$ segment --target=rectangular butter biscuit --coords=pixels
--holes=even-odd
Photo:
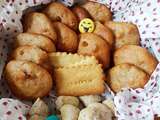
[[[55,69],[54,73],[56,82],[56,86],[57,94],[59,95],[74,96],[78,96],[94,94],[99,94],[103,93],[105,88],[104,87],[104,76],[103,71],[100,64],[99,66],[98,64],[96,65],[87,65],[76,67],[67,67]]]

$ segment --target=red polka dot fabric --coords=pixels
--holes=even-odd
[[[160,0],[90,0],[95,1],[107,5],[113,13],[114,22],[115,21],[132,22],[138,26],[139,31],[141,39],[141,46],[146,48],[160,60],[160,4]],[[120,92],[114,97],[113,92],[111,96],[113,97],[116,109],[116,115],[118,118],[118,120],[130,120],[128,119],[137,120],[153,120],[155,115],[160,115],[160,76],[159,78],[160,72],[160,63],[154,72],[151,77],[149,81],[145,86],[144,89],[135,89],[137,90],[129,89],[125,89]],[[14,37],[19,33],[23,31],[22,29],[21,18],[23,13],[26,8],[43,4],[46,4],[54,0],[4,0],[0,2],[0,63],[0,76],[6,61],[10,47],[14,42]],[[26,120],[24,116],[28,108],[24,107],[25,105],[20,102],[16,102],[11,99],[0,99],[0,116],[3,116],[4,120]],[[11,93],[5,81],[3,75],[0,81],[0,97],[15,98]],[[45,99],[51,108],[55,108],[53,102],[54,102],[55,94],[53,90]],[[57,0],[63,3],[67,6],[71,6],[76,3],[84,1],[86,0]],[[106,89],[105,97],[109,96]],[[13,102],[8,102],[7,100],[11,101]]]

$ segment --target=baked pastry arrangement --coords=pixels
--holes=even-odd
[[[23,19],[24,32],[19,34],[16,38],[15,42],[14,49],[10,55],[8,64],[6,66],[4,74],[11,90],[14,95],[21,99],[29,100],[33,100],[47,96],[52,89],[55,90],[58,97],[56,103],[57,110],[61,113],[62,120],[112,120],[114,109],[113,101],[109,100],[102,101],[101,97],[99,95],[105,91],[105,81],[113,92],[117,93],[124,88],[143,88],[148,81],[150,76],[158,63],[156,59],[147,49],[140,47],[140,38],[137,26],[131,23],[119,22],[114,22],[112,19],[112,13],[106,6],[95,2],[89,2],[69,8],[58,2],[52,2],[45,8],[39,12],[31,12],[26,14]],[[45,115],[38,116],[30,114],[32,119],[42,119]],[[69,111],[72,114],[68,114]]]

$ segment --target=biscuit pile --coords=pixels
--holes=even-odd
[[[23,21],[24,33],[21,33],[17,36],[13,51],[10,55],[10,61],[6,66],[5,73],[6,79],[12,92],[18,97],[24,99],[34,99],[48,95],[48,94],[52,88],[56,88],[56,94],[59,96],[65,95],[66,96],[77,96],[101,94],[105,91],[104,85],[105,81],[115,93],[125,87],[136,88],[140,87],[143,88],[157,64],[157,61],[146,49],[139,46],[140,42],[140,37],[136,25],[129,23],[116,22],[112,21],[112,13],[106,6],[95,2],[87,2],[81,5],[77,5],[71,8],[68,8],[62,4],[57,2],[53,2],[38,12],[30,12],[24,15]],[[104,75],[104,70],[108,74]],[[92,110],[92,107],[88,108]],[[65,107],[62,111],[66,109]]]

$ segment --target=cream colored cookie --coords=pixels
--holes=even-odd
[[[54,53],[50,53],[49,56],[49,60],[51,64],[54,68],[65,67],[76,66],[83,65],[87,65],[98,64],[98,62],[94,56],[86,56],[75,54],[68,53],[70,54],[68,54],[64,52],[52,52]]]
[[[114,54],[114,61],[115,65],[117,65],[123,63],[128,63],[133,64],[140,68],[146,72],[150,75],[152,74],[152,73],[155,69],[158,63],[158,62],[154,56],[150,53],[149,52],[148,50],[139,46],[133,45],[126,45],[117,50]]]
[[[149,75],[139,68],[135,66],[130,64],[125,63],[123,64],[122,64],[115,66],[112,68],[110,70],[108,74],[107,81],[108,84],[114,92],[118,92],[123,88],[132,88],[134,89],[139,88],[143,88],[146,83],[147,83],[149,79]]]

